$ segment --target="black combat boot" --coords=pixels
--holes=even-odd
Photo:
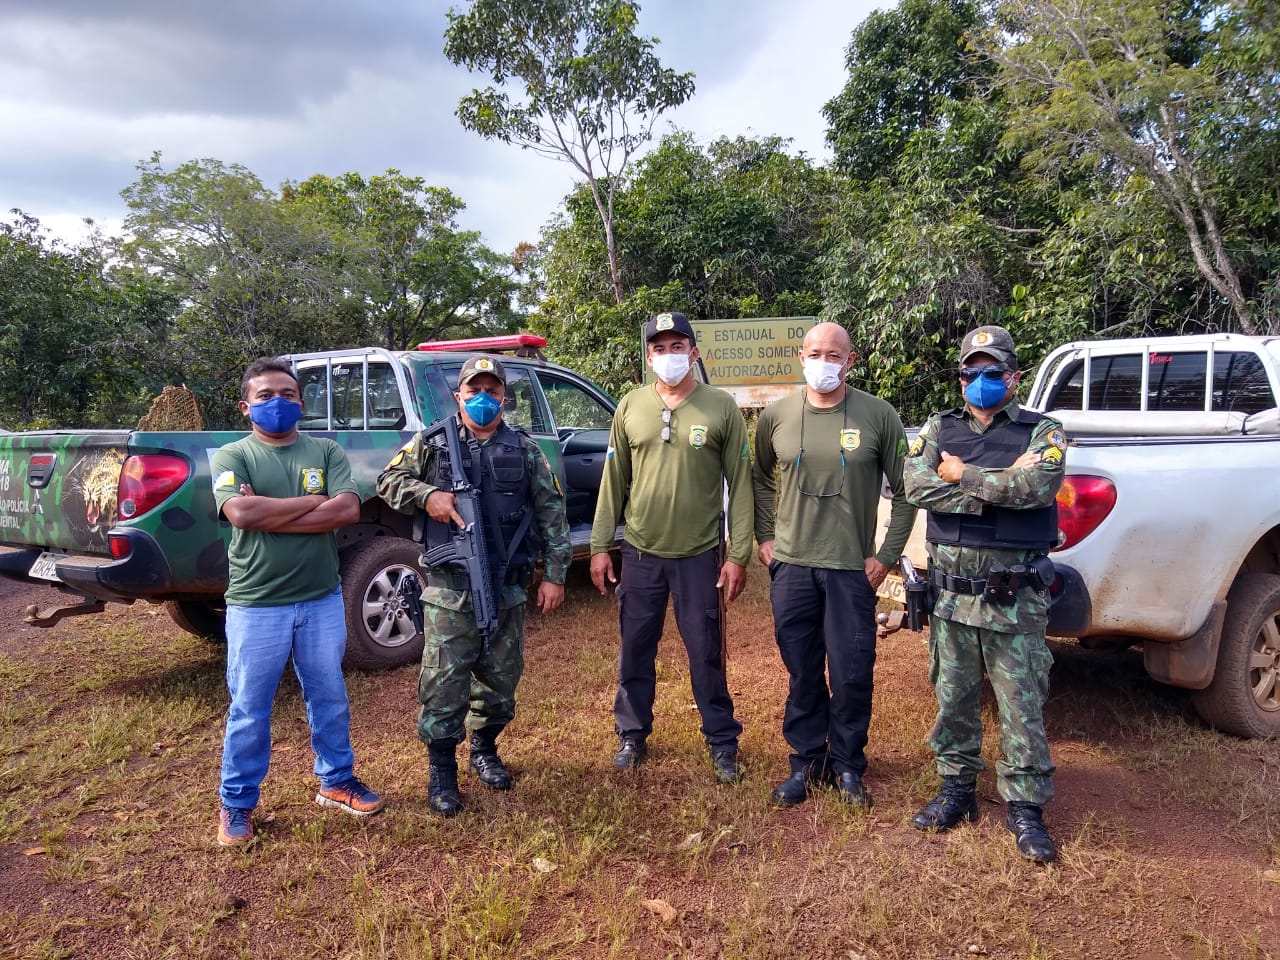
[[[710,753],[716,779],[720,784],[732,784],[737,783],[742,779],[743,771],[738,762],[738,752],[736,747],[712,747]]]
[[[496,731],[480,730],[472,733],[470,740],[470,767],[482,784],[492,789],[505,791],[511,789],[513,782],[512,776],[497,754],[496,747]]]
[[[821,771],[813,767],[809,767],[794,772],[771,792],[771,798],[775,804],[786,807],[797,805],[805,801],[810,791],[818,785],[818,781]]]
[[[858,774],[853,772],[845,772],[837,775],[836,782],[837,797],[843,802],[853,807],[868,811],[872,806],[872,798]]]
[[[975,821],[978,817],[976,782],[957,776],[943,776],[940,792],[912,818],[911,824],[918,829],[943,832],[952,829],[963,821]]]
[[[1038,863],[1050,863],[1057,859],[1056,847],[1043,822],[1042,809],[1039,805],[1025,802],[1011,801],[1007,804],[1006,827],[1015,835],[1018,852],[1025,858]]]
[[[456,741],[433,741],[429,746],[429,769],[428,802],[432,810],[446,817],[451,817],[459,813],[464,809],[458,788],[457,778]]]
[[[644,737],[633,735],[623,735],[620,740],[620,746],[613,759],[614,766],[620,770],[634,769],[644,761],[647,755],[647,749]]]

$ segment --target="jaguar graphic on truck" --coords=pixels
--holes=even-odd
[[[41,431],[0,436],[0,576],[52,584],[78,602],[46,611],[28,610],[28,622],[48,626],[67,616],[101,611],[105,602],[162,601],[177,624],[193,634],[222,635],[230,526],[219,518],[213,501],[210,456],[220,447],[244,435],[238,431],[105,431]],[[422,640],[399,599],[400,580],[419,570],[419,546],[412,541],[412,520],[385,507],[373,492],[377,476],[398,446],[453,409],[452,388],[465,357],[476,351],[508,352],[509,396],[505,419],[527,431],[541,446],[565,488],[574,553],[586,553],[614,401],[592,381],[542,358],[543,337],[520,335],[422,344],[417,350],[394,352],[373,348],[288,356],[300,380],[304,410],[299,428],[337,440],[348,456],[363,504],[360,522],[338,532],[348,624],[348,665],[375,669],[411,662],[420,657]]]

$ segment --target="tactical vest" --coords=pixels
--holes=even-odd
[[[927,540],[934,543],[966,546],[1049,551],[1058,541],[1057,508],[1056,503],[1036,509],[1015,509],[987,504],[980,516],[932,511],[928,513]],[[968,465],[993,468],[1008,468],[1027,450],[1033,433],[1041,418],[1040,414],[1019,408],[1013,417],[999,417],[983,434],[975,433],[966,424],[962,410],[953,410],[941,415],[937,448],[960,458]]]
[[[479,445],[465,433],[461,434],[464,472],[480,496],[480,503],[487,525],[485,535],[494,569],[516,575],[533,567],[536,551],[536,533],[532,520],[531,478],[529,474],[522,436],[504,422],[485,444]],[[437,447],[430,475],[423,479],[447,492],[453,487],[447,449],[442,436],[432,439]],[[428,548],[448,543],[451,535],[447,525],[428,519],[426,530]]]

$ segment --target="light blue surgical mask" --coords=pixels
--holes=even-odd
[[[469,418],[478,426],[482,428],[487,427],[498,415],[502,409],[502,403],[486,392],[480,392],[464,401],[464,408]]]

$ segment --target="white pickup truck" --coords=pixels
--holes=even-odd
[[[1280,408],[1280,337],[1247,337],[1225,334],[1070,343],[1053,351],[1040,366],[1025,405],[1061,419],[1069,440],[1065,481],[1058,497],[1060,542],[1051,555],[1059,572],[1051,593],[1050,636],[1077,638],[1086,649],[1141,643],[1147,672],[1157,681],[1193,690],[1196,709],[1211,726],[1245,737],[1280,736]],[[919,569],[926,564],[923,511],[905,553]],[[891,577],[880,593],[902,602],[901,579]],[[882,524],[887,520],[887,500],[881,507]]]

